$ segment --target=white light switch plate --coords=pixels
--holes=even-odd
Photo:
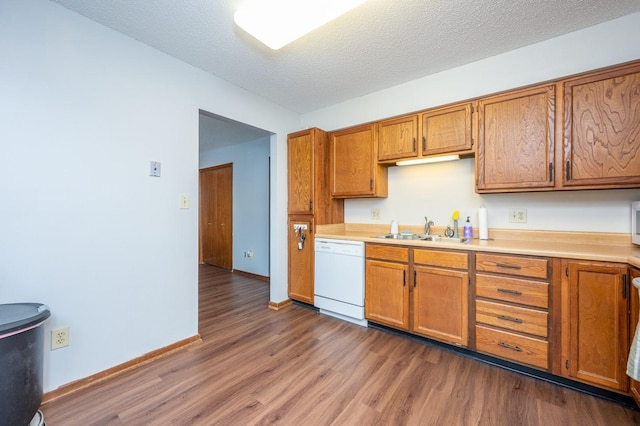
[[[181,194],[179,200],[179,208],[182,209],[189,209],[190,207],[190,196],[187,194]]]

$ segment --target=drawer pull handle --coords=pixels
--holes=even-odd
[[[511,316],[498,315],[497,318],[503,320],[509,321],[522,324],[523,322],[524,321],[518,318],[510,317]]]
[[[504,268],[513,269],[521,269],[521,266],[517,265],[513,265],[498,263],[496,263],[496,266]]]
[[[514,346],[501,342],[499,342],[498,345],[499,346],[509,349],[519,352],[522,352],[522,349],[516,346]]]
[[[521,294],[522,296],[522,292],[515,290],[501,288],[497,288],[497,291],[500,292],[512,294],[520,296]]]

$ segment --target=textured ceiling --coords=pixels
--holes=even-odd
[[[370,0],[334,21],[277,51],[273,51],[257,42],[233,24],[233,13],[242,0],[52,0],[93,20],[294,111],[305,113],[408,81],[623,16],[640,10],[640,0]]]

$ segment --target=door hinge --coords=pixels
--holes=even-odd
[[[370,178],[370,190],[373,190],[373,178]]]
[[[570,161],[566,161],[566,180],[569,181],[571,180],[571,171],[570,169],[571,165]]]
[[[622,278],[623,282],[622,293],[623,300],[627,298],[627,276],[623,274]]]
[[[549,170],[550,182],[553,182],[554,179],[553,178],[554,173],[553,166],[553,162],[550,162],[549,165]]]
[[[565,273],[566,277],[569,277],[569,272],[568,265],[565,269]]]
[[[565,362],[565,367],[568,371],[569,367],[569,362],[568,358]]]

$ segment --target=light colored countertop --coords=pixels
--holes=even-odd
[[[640,246],[632,245],[630,234],[614,234],[578,232],[490,229],[488,240],[477,240],[478,231],[474,227],[474,237],[469,243],[447,242],[434,242],[419,240],[401,240],[374,238],[373,236],[389,233],[389,225],[353,224],[316,225],[316,238],[327,238],[363,241],[367,243],[387,244],[420,247],[503,253],[598,261],[626,263],[640,268]],[[398,231],[420,233],[425,232],[420,226],[400,225]],[[430,233],[443,235],[444,229],[436,227]]]

